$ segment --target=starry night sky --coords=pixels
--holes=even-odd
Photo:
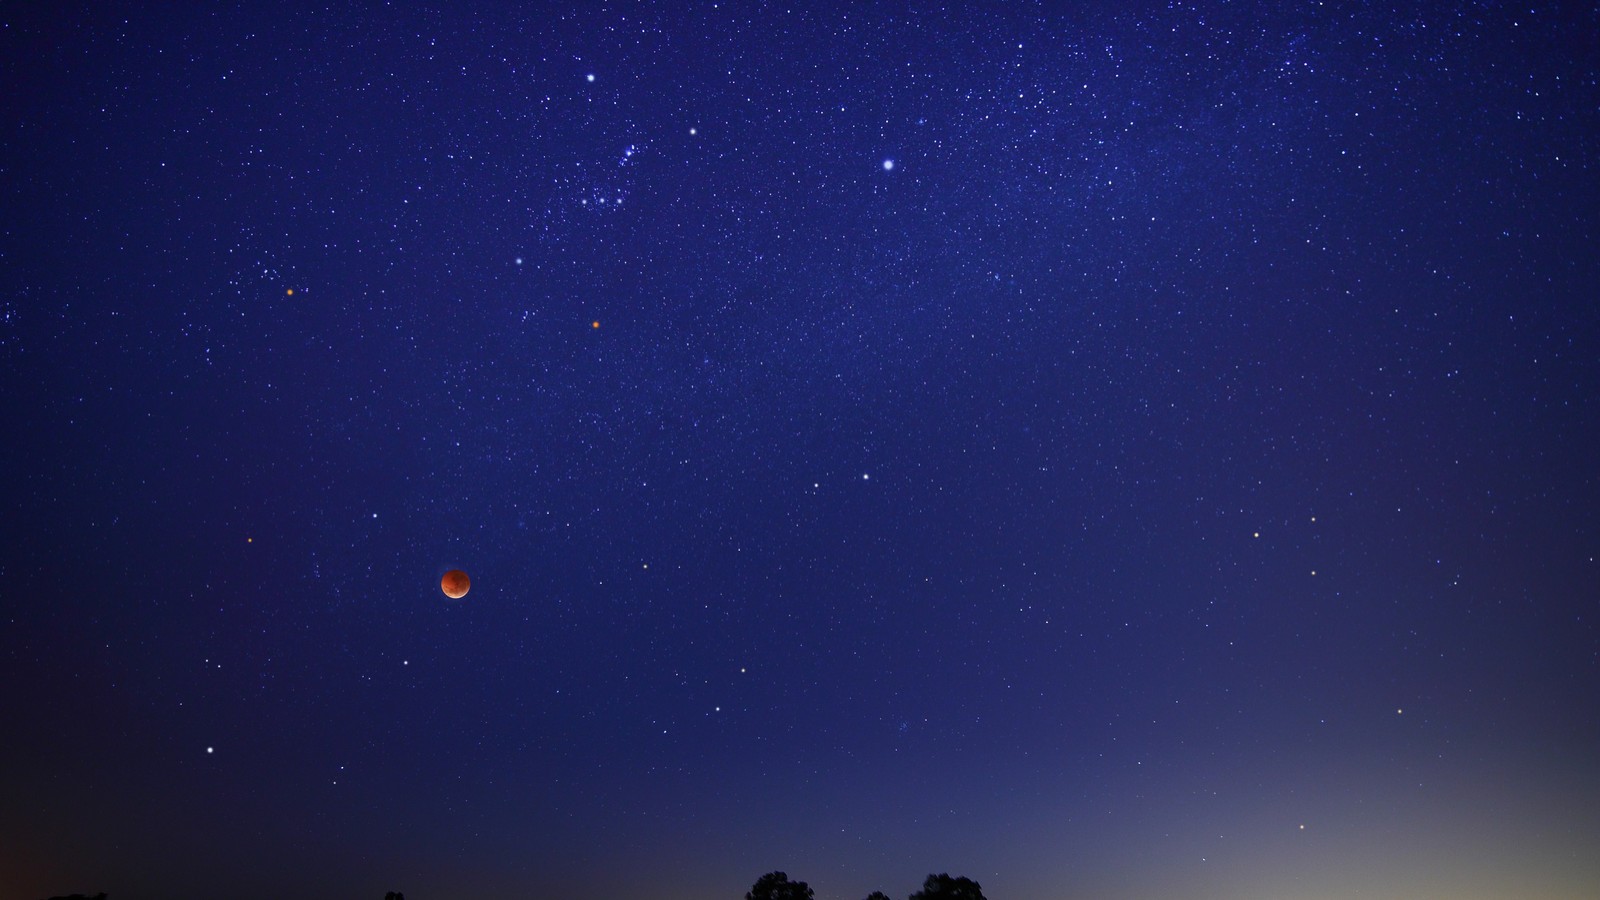
[[[1600,11],[1592,5],[1265,3],[952,4],[348,5],[285,3],[4,8],[0,21],[0,676],[0,898],[107,891],[114,900],[300,897],[736,898],[774,868],[810,883],[821,900],[909,894],[929,871],[971,876],[991,898],[1583,898],[1600,892],[1600,121]],[[473,577],[464,600],[443,597],[439,577],[457,566]]]

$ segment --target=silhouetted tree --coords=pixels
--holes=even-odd
[[[922,890],[912,895],[910,900],[986,900],[978,883],[964,877],[953,878],[942,873],[937,875],[931,874],[927,876]]]
[[[785,872],[775,871],[764,875],[756,881],[750,892],[745,895],[745,900],[813,900],[814,893],[805,882],[790,882]]]
[[[78,893],[68,895],[64,895],[48,898],[48,900],[106,900],[107,895],[104,891],[92,897]]]
[[[880,891],[875,891],[866,897],[866,900],[892,900],[887,895]]]
[[[403,892],[387,892],[384,900],[404,900],[404,896]]]

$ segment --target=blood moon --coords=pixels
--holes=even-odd
[[[440,584],[441,589],[446,596],[452,599],[459,599],[465,596],[470,588],[470,578],[463,570],[453,569],[443,574]]]

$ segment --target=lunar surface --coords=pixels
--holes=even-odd
[[[468,593],[470,586],[470,580],[466,572],[454,568],[443,575],[441,581],[441,588],[444,594],[453,599],[460,599]]]

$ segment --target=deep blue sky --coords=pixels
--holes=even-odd
[[[0,898],[108,890],[114,900],[300,897],[738,898],[764,872],[781,868],[828,900],[909,894],[929,871],[972,876],[991,898],[1581,898],[1600,887],[1600,15],[1591,4],[1147,4],[819,7],[813,4],[315,6],[290,3],[0,11],[0,491]],[[454,566],[472,574],[468,597],[450,602],[437,583]]]

